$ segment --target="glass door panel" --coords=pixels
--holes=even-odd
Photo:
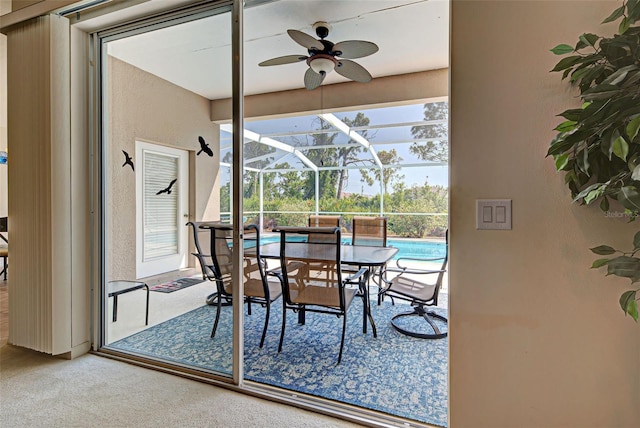
[[[103,297],[104,345],[111,349],[227,376],[231,375],[233,366],[233,307],[230,293],[219,300],[218,279],[224,276],[225,286],[233,282],[233,268],[226,272],[215,262],[210,229],[201,227],[211,222],[228,221],[233,212],[229,182],[229,168],[219,166],[220,124],[211,118],[211,104],[215,99],[232,97],[231,62],[231,10],[227,8],[191,9],[101,35],[102,151],[104,218],[105,291]],[[211,337],[216,317],[218,321],[215,337]]]

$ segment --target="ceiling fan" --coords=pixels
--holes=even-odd
[[[303,32],[292,29],[287,30],[288,35],[296,42],[308,50],[308,56],[300,55],[288,55],[263,61],[258,66],[270,66],[287,64],[305,61],[309,67],[304,76],[305,87],[309,90],[314,89],[321,85],[326,75],[334,69],[339,74],[351,80],[364,83],[369,82],[372,78],[371,74],[363,67],[350,59],[366,57],[378,51],[378,46],[372,42],[356,40],[343,41],[335,44],[325,39],[329,33],[330,27],[328,23],[320,21],[313,24],[313,28],[320,39],[318,40]]]

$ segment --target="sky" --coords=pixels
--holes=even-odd
[[[353,119],[358,112],[362,112],[370,121],[370,125],[404,124],[424,120],[424,104],[413,105],[333,113],[340,119],[346,118]],[[367,130],[368,141],[372,143],[375,151],[395,149],[402,159],[402,163],[416,163],[422,161],[409,151],[410,143],[396,144],[378,144],[412,139],[411,126],[406,125]],[[277,134],[308,131],[318,129],[320,125],[320,120],[317,115],[287,118],[245,122],[245,129],[264,136]],[[448,187],[448,166],[420,166],[422,167],[404,168],[400,171],[404,176],[404,181],[406,186],[430,184]],[[361,181],[360,173],[356,170],[350,170],[349,175],[349,182],[346,191],[352,193],[376,194],[379,189],[378,184],[371,187]],[[280,136],[269,137],[277,141],[292,145],[310,144],[311,138],[304,135],[288,136]],[[221,136],[221,147],[230,146],[231,135],[223,132]],[[337,143],[346,143],[348,139],[347,135],[341,134],[333,141]],[[290,164],[302,166],[304,164],[291,157],[286,159]],[[364,160],[373,158],[365,151],[361,156]],[[224,150],[220,158],[224,157]]]

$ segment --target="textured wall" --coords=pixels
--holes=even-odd
[[[136,278],[135,243],[136,230],[135,219],[136,206],[135,189],[135,174],[128,168],[122,168],[124,157],[121,150],[125,150],[132,156],[135,152],[135,139],[192,151],[190,166],[192,196],[190,218],[196,220],[217,218],[219,204],[218,199],[217,183],[219,143],[219,128],[209,120],[209,101],[204,98],[116,59],[109,57],[109,134],[107,154],[109,160],[106,175],[108,190],[108,261],[111,271],[120,278]],[[203,136],[216,155],[213,159],[205,155],[194,156],[199,147],[198,136]]]
[[[626,248],[640,225],[606,217],[598,208],[573,205],[561,175],[555,172],[552,160],[544,157],[558,121],[556,114],[580,103],[558,73],[548,73],[559,59],[548,50],[559,43],[574,43],[582,32],[612,32],[615,27],[598,25],[621,2],[571,1],[453,1],[452,12],[451,79],[451,153],[450,370],[450,427],[471,427],[637,427],[640,422],[640,326],[624,315],[618,305],[618,296],[628,288],[628,281],[604,276],[603,272],[588,269],[595,258],[587,248],[606,243]],[[484,198],[513,198],[513,231],[479,231],[475,229],[475,199]]]

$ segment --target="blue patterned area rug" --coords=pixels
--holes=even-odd
[[[372,302],[372,310],[378,329],[378,338],[373,338],[370,329],[367,335],[362,334],[362,305],[360,300],[355,300],[349,311],[342,364],[337,365],[342,320],[332,315],[307,313],[305,326],[297,325],[297,314],[287,311],[287,324],[282,353],[277,352],[282,317],[281,302],[277,300],[272,307],[270,323],[264,347],[260,350],[259,345],[264,319],[264,309],[256,305],[252,305],[252,316],[245,316],[245,375],[247,379],[300,392],[335,400],[439,426],[447,426],[448,339],[432,340],[417,339],[400,334],[391,327],[390,320],[394,314],[408,310],[408,305],[386,302],[379,306]],[[231,327],[232,307],[224,307],[215,339],[209,337],[215,314],[215,306],[204,306],[111,344],[113,348],[161,358],[166,360],[227,374],[231,374]],[[425,322],[410,316],[409,322],[421,327]],[[446,316],[446,308],[436,308],[436,312]],[[441,295],[441,302],[446,302],[446,295]]]

